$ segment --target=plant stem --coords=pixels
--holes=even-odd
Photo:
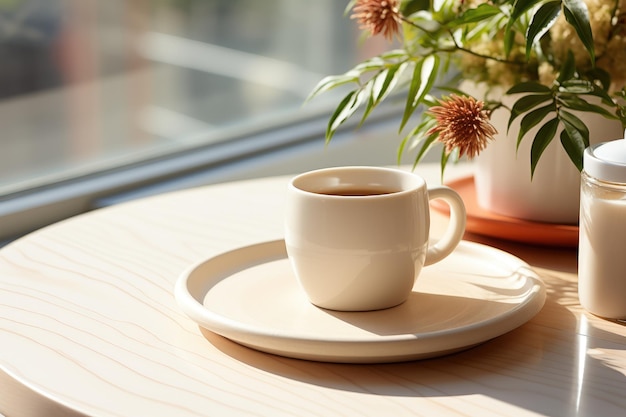
[[[525,66],[525,62],[511,61],[506,59],[484,55],[463,47],[459,45],[454,37],[452,32],[448,28],[448,34],[454,45],[454,48],[449,50],[443,49],[435,49],[439,52],[445,52],[449,53],[453,52],[458,51],[472,55],[486,60],[490,60],[506,64],[521,66]],[[435,38],[432,33],[402,15],[400,15],[401,20],[406,23],[410,25],[423,32],[433,39]]]
[[[451,32],[449,32],[451,39],[454,44],[456,49],[462,52],[478,57],[488,60],[490,60],[505,64],[523,66],[526,64],[524,62],[512,61],[505,59],[500,58],[481,54],[471,50],[458,45],[456,40]]]

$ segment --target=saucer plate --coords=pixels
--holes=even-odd
[[[545,290],[542,281],[529,265],[513,255],[485,245],[462,241],[454,252],[444,260],[423,269],[408,300],[399,306],[383,310],[364,312],[344,312],[321,309],[311,304],[298,284],[286,255],[284,241],[277,240],[239,248],[202,261],[183,272],[176,283],[175,296],[181,310],[200,326],[242,345],[265,352],[294,358],[319,361],[351,363],[375,363],[414,360],[444,355],[466,349],[506,333],[525,323],[540,311],[545,301]]]

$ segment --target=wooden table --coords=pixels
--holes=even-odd
[[[199,329],[177,306],[172,291],[176,279],[190,264],[243,245],[281,238],[286,177],[223,184],[166,194],[91,212],[42,229],[0,250],[0,413],[8,417],[35,416],[299,416],[591,416],[626,416],[626,328],[621,324],[601,319],[584,312],[577,299],[576,251],[502,242],[470,235],[465,238],[500,247],[530,263],[546,283],[548,298],[542,311],[531,321],[513,331],[469,350],[441,358],[394,364],[356,365],[308,362],[260,353]],[[438,182],[438,167],[424,164],[416,170],[431,183]],[[449,179],[467,172],[467,167],[448,168]],[[434,231],[442,228],[446,218],[437,214],[433,215]]]

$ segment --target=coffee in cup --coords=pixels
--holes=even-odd
[[[465,230],[466,213],[462,198],[453,190],[444,186],[428,187],[424,179],[416,174],[398,169],[377,167],[339,167],[311,171],[295,177],[289,182],[285,223],[285,240],[288,256],[300,285],[312,303],[322,308],[344,311],[363,311],[383,309],[399,305],[407,299],[423,266],[438,262],[450,254],[461,240]],[[429,202],[433,199],[443,199],[450,207],[450,222],[444,235],[431,246],[429,241],[430,217]]]

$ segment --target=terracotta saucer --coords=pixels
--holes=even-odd
[[[579,235],[578,225],[566,225],[528,221],[492,213],[480,207],[477,202],[473,176],[468,176],[444,183],[458,192],[464,200],[467,212],[467,221],[466,230],[471,233],[518,242],[548,246],[571,247],[577,247]],[[443,214],[449,214],[447,204],[437,201],[432,201],[432,207]]]

